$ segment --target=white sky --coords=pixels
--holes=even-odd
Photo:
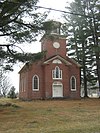
[[[58,0],[60,1],[56,0],[40,0],[40,2],[36,5],[45,7],[50,8],[61,10],[65,10],[65,6],[69,5],[67,4],[73,1],[71,0]],[[19,76],[18,71],[21,69],[22,65],[23,64],[18,65],[20,64],[16,64],[14,67],[14,71],[9,73],[10,77],[11,80],[10,80],[13,86],[15,86],[15,87],[17,90],[18,92],[19,88]],[[36,53],[41,51],[41,46],[40,42],[36,42],[35,44],[33,41],[34,44],[28,47],[25,47],[26,44],[22,46],[24,51]],[[50,19],[62,22],[61,13],[59,12],[53,11],[52,10],[47,18],[48,20]],[[41,9],[42,12],[42,10],[44,11],[46,10]]]

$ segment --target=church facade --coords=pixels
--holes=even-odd
[[[65,36],[60,34],[60,28],[61,24],[60,22],[52,21],[47,21],[49,22],[45,22],[44,25],[46,28],[44,36],[41,39],[41,52],[45,51],[45,54],[41,60],[37,60],[33,62],[29,62],[25,64],[23,68],[19,71],[20,78],[19,83],[19,98],[22,99],[26,100],[41,99],[56,99],[54,98],[79,99],[80,97],[80,64],[79,64],[74,60],[69,58],[67,54],[66,45],[66,38]],[[48,26],[49,24],[49,28]]]

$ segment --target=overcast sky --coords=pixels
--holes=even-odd
[[[61,10],[65,10],[65,6],[69,5],[67,4],[73,1],[71,0],[58,0],[60,1],[56,0],[40,0],[40,2],[36,5],[41,6],[43,6],[44,7],[56,9]],[[12,85],[16,87],[15,88],[17,89],[18,92],[19,88],[19,76],[18,71],[21,69],[22,65],[23,64],[16,64],[16,66],[14,66],[14,72],[10,72],[10,77]],[[26,48],[27,47],[24,47],[26,45],[23,45],[23,50],[26,52],[27,50],[27,52],[31,52],[36,53],[41,51],[41,46],[40,42],[36,42],[35,44],[34,42],[34,46],[32,45]],[[52,11],[49,13],[49,17],[48,15],[47,20],[54,20],[62,22],[61,13],[56,11]],[[46,11],[43,9],[41,9],[41,11]]]

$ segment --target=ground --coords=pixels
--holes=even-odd
[[[25,101],[6,99],[0,99],[0,133],[100,133],[100,100],[98,99],[91,99],[71,100],[42,100],[44,101],[37,100],[28,102],[27,100],[25,103]]]

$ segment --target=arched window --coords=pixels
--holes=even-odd
[[[73,75],[70,80],[70,84],[71,88],[72,91],[76,91],[76,79]]]
[[[59,59],[55,59],[55,61],[54,59],[52,63],[55,64],[62,64],[62,63]]]
[[[53,71],[52,69],[52,75],[53,79],[62,79],[62,70],[60,70],[60,69],[57,65]]]
[[[33,91],[38,91],[39,89],[39,77],[36,75],[34,75],[32,79],[32,87]]]

